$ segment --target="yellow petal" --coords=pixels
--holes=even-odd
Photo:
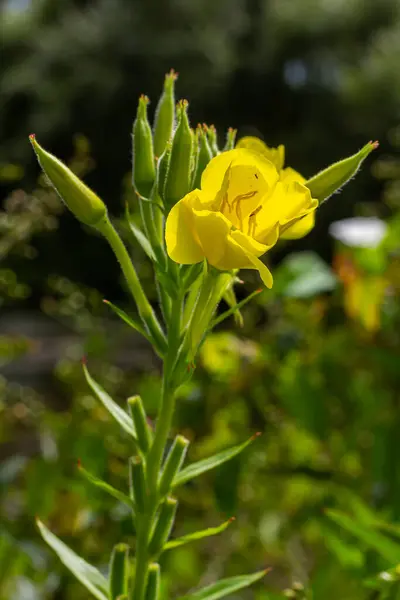
[[[315,210],[314,210],[302,218],[296,221],[280,234],[281,239],[296,239],[301,238],[308,234],[313,228],[315,224]]]
[[[260,275],[263,282],[267,288],[271,289],[273,285],[273,277],[271,273],[265,264],[258,258],[250,254],[248,256],[254,267],[254,268],[258,270]]]
[[[228,267],[220,267],[221,262],[226,252],[227,242],[227,237],[231,228],[231,222],[219,212],[204,210],[201,211],[193,210],[193,222],[197,238],[202,249],[203,254],[207,259],[211,265],[224,270]],[[235,268],[233,266],[228,268]]]
[[[309,190],[303,185],[295,181],[288,184],[280,182],[276,185],[275,189],[272,195],[266,199],[260,211],[256,216],[257,221],[257,225],[254,236],[260,243],[265,243],[271,234],[271,231],[278,223],[281,229],[287,230],[290,224],[311,212],[318,206],[318,201],[312,198]]]
[[[198,190],[194,190],[173,206],[167,218],[165,235],[167,251],[172,260],[181,264],[194,264],[201,261],[205,256],[197,235],[194,223],[194,213],[191,204],[201,203],[198,194]]]
[[[304,183],[306,182],[306,178],[305,178],[299,173],[290,167],[286,167],[288,168],[282,169],[279,173],[280,177],[280,181],[284,182],[285,183],[291,183],[296,181],[300,183]]]
[[[285,149],[283,145],[280,145],[276,148],[271,148],[266,145],[262,140],[256,137],[251,136],[247,136],[240,139],[235,148],[244,148],[256,153],[262,155],[273,163],[276,167],[279,172],[283,167],[285,159]]]
[[[220,154],[213,158],[208,164],[202,175],[201,182],[201,190],[210,198],[215,198],[221,189],[226,171],[230,168],[236,171],[235,179],[236,195],[249,191],[248,186],[250,182],[253,185],[257,184],[257,189],[264,191],[273,189],[279,178],[278,172],[273,164],[264,157],[244,149],[235,149]],[[246,181],[241,184],[239,182],[240,167],[247,169]],[[220,207],[212,207],[216,210]]]

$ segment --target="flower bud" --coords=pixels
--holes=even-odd
[[[176,499],[172,497],[169,497],[162,503],[155,528],[149,544],[149,554],[152,556],[159,554],[162,550],[169,536],[173,526],[178,503]]]
[[[167,208],[170,208],[186,195],[190,190],[190,180],[193,146],[193,135],[189,125],[187,112],[188,108],[188,101],[182,100],[177,104],[178,125],[173,138],[171,151],[170,162],[165,185],[165,203]]]
[[[110,600],[115,600],[127,593],[128,589],[129,566],[129,548],[127,544],[122,543],[115,546],[112,553],[110,563],[110,575],[109,579],[110,593]]]
[[[174,479],[181,467],[185,458],[189,444],[189,441],[181,435],[178,435],[175,439],[172,445],[165,462],[161,476],[159,491],[162,496],[166,495],[170,490]]]
[[[138,456],[130,458],[130,494],[135,506],[135,508],[139,513],[143,513],[145,509],[147,501],[147,492],[143,460]]]
[[[175,101],[174,92],[175,82],[178,75],[172,68],[170,73],[165,76],[164,88],[156,109],[154,128],[154,155],[160,158],[163,153],[167,143],[171,139],[175,117]]]
[[[137,114],[133,127],[133,184],[137,192],[145,198],[149,198],[155,179],[155,163],[153,149],[153,141],[151,129],[147,115],[147,106],[150,100],[143,94],[139,99]]]
[[[199,140],[199,150],[195,173],[192,189],[201,188],[201,176],[205,168],[210,161],[213,157],[213,155],[204,129],[199,125],[197,129]]]
[[[237,131],[237,129],[232,129],[234,128],[230,127],[227,132],[226,141],[223,151],[228,151],[234,149]]]
[[[35,134],[28,136],[38,159],[40,165],[52,186],[72,213],[76,216],[78,220],[87,225],[95,227],[102,222],[107,215],[107,210],[105,205],[101,199],[91,190],[64,164],[54,156],[43,149],[36,140]]]
[[[217,156],[220,152],[218,147],[217,138],[217,133],[216,129],[214,125],[209,125],[211,126],[204,125],[206,132],[208,140],[212,153],[213,156]]]
[[[317,199],[321,203],[328,199],[333,193],[337,191],[345,184],[356,174],[365,158],[375,149],[379,146],[378,142],[368,142],[359,152],[345,159],[335,163],[320,172],[303,184],[309,188],[312,197]]]
[[[160,565],[157,563],[150,563],[148,571],[148,577],[145,598],[145,600],[158,600],[160,595]]]
[[[139,446],[142,452],[146,454],[149,448],[151,441],[151,436],[149,426],[148,426],[145,412],[141,398],[138,395],[128,398],[128,404],[130,411],[132,420],[134,424],[137,436]]]

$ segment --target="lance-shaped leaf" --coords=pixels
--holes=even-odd
[[[359,152],[347,158],[333,164],[315,175],[304,184],[310,190],[312,197],[316,199],[321,203],[328,199],[331,195],[337,191],[352,178],[353,178],[359,169],[362,163],[371,152],[379,146],[378,142],[368,142]]]
[[[74,552],[56,536],[48,530],[44,524],[39,520],[36,521],[41,534],[45,541],[54,551],[57,554],[61,561],[82,584],[90,591],[93,596],[99,600],[108,600],[108,583],[105,577],[94,567],[81,558]]]
[[[129,496],[118,490],[102,480],[98,478],[83,467],[79,461],[78,465],[78,469],[84,478],[97,488],[102,490],[110,495],[119,501],[127,505],[132,509],[133,504]]]
[[[103,303],[110,307],[112,311],[116,314],[126,323],[131,327],[137,331],[148,340],[150,339],[145,330],[142,326],[134,317],[130,316],[121,309],[109,301],[104,299]]]
[[[263,291],[263,289],[258,289],[245,298],[239,302],[232,305],[231,308],[224,312],[213,320],[210,324],[209,328],[210,330],[230,316],[234,314],[234,316],[239,315],[239,319],[237,322],[241,327],[243,323],[243,319],[241,317],[240,309],[252,299]],[[224,297],[225,300],[230,303],[225,295]],[[232,288],[227,291],[232,293]]]
[[[208,537],[214,536],[219,534],[226,530],[229,525],[236,519],[233,517],[216,527],[204,529],[181,537],[176,539],[171,540],[164,545],[164,551],[176,548],[183,545],[202,539]]]
[[[129,416],[105,391],[89,374],[86,364],[83,362],[83,369],[85,377],[91,389],[97,398],[123,429],[133,437],[136,439],[136,436],[132,420]]]
[[[138,227],[136,226],[131,217],[128,204],[126,204],[126,219],[128,223],[130,229],[133,235],[136,240],[140,245],[146,254],[152,261],[156,262],[156,257],[154,251],[150,242],[143,231]],[[147,199],[142,201],[148,201]]]
[[[173,488],[183,484],[192,479],[210,470],[215,468],[231,459],[240,453],[261,434],[257,433],[243,443],[227,449],[208,458],[194,463],[180,471],[173,481]]]
[[[384,535],[374,530],[372,526],[366,526],[357,522],[354,518],[338,511],[329,509],[326,513],[328,517],[341,527],[353,535],[367,546],[373,549],[393,565],[400,563],[400,544],[393,541]]]
[[[179,600],[217,600],[244,588],[249,586],[263,578],[270,569],[267,569],[250,575],[236,576],[224,579],[214,584],[208,586],[186,596],[180,598]]]

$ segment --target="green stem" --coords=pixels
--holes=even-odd
[[[164,358],[161,404],[152,445],[147,456],[146,465],[146,474],[148,494],[148,507],[138,520],[136,551],[135,581],[131,600],[144,600],[149,568],[152,558],[149,554],[148,547],[156,514],[159,507],[160,501],[158,486],[162,460],[171,428],[175,405],[175,388],[172,377],[180,339],[182,307],[183,300],[180,292],[173,302],[168,331],[167,352]]]
[[[100,232],[106,238],[114,252],[120,264],[130,291],[136,303],[140,317],[149,333],[158,352],[162,355],[166,352],[166,339],[158,320],[144,292],[134,267],[124,244],[108,218],[96,227]]]

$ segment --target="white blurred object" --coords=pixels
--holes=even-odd
[[[374,248],[378,246],[386,234],[387,228],[387,224],[382,220],[376,217],[356,217],[333,222],[329,228],[330,235],[347,246],[363,248]]]

